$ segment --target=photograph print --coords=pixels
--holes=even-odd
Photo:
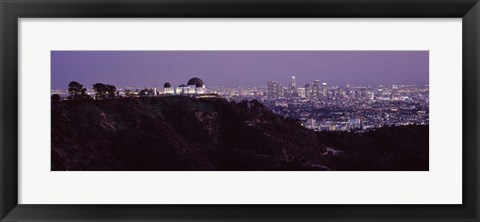
[[[429,171],[429,51],[282,51],[51,51],[51,171]]]

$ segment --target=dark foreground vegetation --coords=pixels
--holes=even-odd
[[[168,170],[354,170],[428,170],[428,126],[411,126],[384,128],[365,133],[331,132],[318,133],[303,127],[295,120],[283,118],[269,111],[260,103],[256,101],[237,103],[228,102],[223,99],[199,99],[178,96],[168,97],[123,98],[107,100],[76,100],[52,101],[52,171],[115,170],[131,171]]]

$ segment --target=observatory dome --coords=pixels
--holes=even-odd
[[[195,77],[193,78],[192,78],[188,81],[187,85],[199,87],[203,87],[204,86],[204,82],[199,78]]]

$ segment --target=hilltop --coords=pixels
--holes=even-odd
[[[428,126],[392,127],[362,134],[348,133],[319,133],[302,127],[296,120],[286,119],[271,112],[257,101],[234,103],[220,98],[196,99],[189,97],[173,96],[171,97],[154,97],[124,98],[105,100],[77,100],[52,102],[52,170],[213,170],[428,170]]]

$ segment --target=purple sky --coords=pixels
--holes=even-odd
[[[78,81],[86,87],[91,88],[93,84],[98,82],[111,84],[121,87],[129,86],[136,87],[160,87],[167,81],[175,85],[185,83],[192,77],[198,77],[204,80],[206,86],[255,86],[266,85],[266,81],[275,80],[285,85],[289,82],[292,75],[296,76],[298,86],[318,80],[331,85],[344,85],[348,83],[355,85],[404,84],[428,84],[429,74],[429,51],[423,51],[51,51],[52,89],[65,89],[70,81]]]

